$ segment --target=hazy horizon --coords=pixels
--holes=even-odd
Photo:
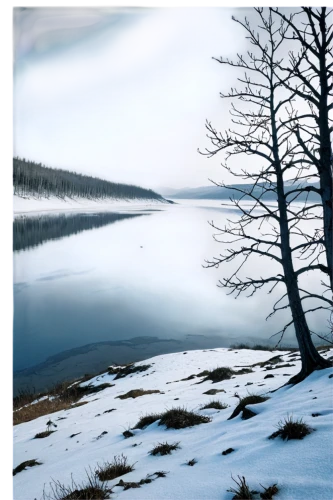
[[[220,99],[219,93],[227,90],[237,82],[237,75],[232,68],[222,66],[211,58],[221,56],[233,58],[248,48],[244,30],[232,20],[232,16],[242,19],[246,15],[250,20],[254,14],[251,8],[196,7],[190,8],[66,8],[14,8],[14,155],[42,163],[54,168],[63,168],[113,181],[140,185],[154,189],[194,187],[209,185],[209,179],[231,181],[221,167],[222,158],[208,159],[198,154],[197,150],[208,146],[204,122],[208,119],[223,131],[230,123],[229,103]]]

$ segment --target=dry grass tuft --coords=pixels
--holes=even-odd
[[[179,429],[193,426],[205,423],[212,422],[210,417],[197,414],[184,408],[179,407],[168,410],[162,414],[160,421],[158,425],[164,425],[168,428]]]
[[[216,400],[211,400],[210,402],[200,407],[200,410],[211,409],[215,409],[220,410],[225,409],[229,407],[229,405],[221,402],[222,401]]]
[[[46,492],[44,486],[43,500],[100,500],[109,499],[112,492],[112,490],[107,487],[105,483],[98,480],[95,473],[90,470],[87,474],[87,481],[81,484],[78,484],[72,479],[71,485],[67,486],[54,479],[49,485],[50,489],[49,493]]]
[[[279,491],[277,485],[275,484],[272,485],[267,488],[261,485],[262,487],[265,491],[261,493],[260,494],[261,499],[266,500],[272,500],[274,495],[276,495],[278,492]]]
[[[303,422],[302,418],[294,420],[292,416],[288,417],[278,423],[277,428],[278,430],[269,436],[269,439],[273,439],[277,437],[281,437],[284,440],[298,439],[299,440],[303,439],[307,435],[313,432],[313,429]]]
[[[107,481],[111,480],[128,473],[134,470],[134,464],[130,465],[127,458],[123,454],[119,456],[114,456],[113,462],[106,462],[102,465],[97,467],[96,472],[95,472],[98,477],[100,481]]]
[[[141,417],[133,429],[143,429],[158,420],[161,419],[162,415],[162,414],[157,413],[153,413],[151,414],[145,414],[147,415]]]
[[[154,456],[159,454],[160,455],[166,455],[171,454],[171,452],[175,450],[180,449],[179,442],[176,442],[172,444],[166,442],[164,443],[160,443],[151,450],[150,450],[149,454],[153,455]]]
[[[235,488],[231,488],[226,491],[236,494],[233,496],[233,500],[252,500],[253,496],[252,492],[247,484],[244,475],[243,477],[237,476],[238,480],[234,478],[231,476],[233,481],[235,482],[237,486]]]
[[[57,412],[63,410],[69,410],[83,405],[88,403],[88,401],[78,402],[83,396],[99,392],[114,385],[115,384],[104,383],[96,386],[88,385],[81,387],[80,384],[85,381],[85,377],[76,382],[64,382],[55,386],[49,393],[38,394],[33,397],[29,397],[26,393],[25,397],[30,400],[27,406],[20,407],[15,409],[23,400],[22,397],[14,400],[13,424],[15,425],[33,420],[42,416]],[[34,400],[47,396],[47,398],[41,400],[34,404],[29,404]]]

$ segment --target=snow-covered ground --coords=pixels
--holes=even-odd
[[[274,392],[270,392],[286,383],[291,375],[300,370],[299,357],[289,352],[242,350],[221,349],[193,351],[157,356],[136,365],[151,364],[151,369],[113,381],[116,375],[101,374],[87,382],[96,385],[108,382],[116,385],[82,399],[90,404],[52,414],[50,419],[57,424],[57,431],[43,439],[33,439],[36,433],[46,430],[47,415],[14,427],[14,467],[27,460],[36,459],[43,464],[23,471],[14,476],[14,500],[42,499],[44,486],[49,493],[51,478],[70,486],[72,475],[77,484],[86,480],[85,469],[94,468],[105,461],[111,462],[114,456],[124,454],[130,464],[136,464],[132,472],[108,482],[113,491],[109,498],[123,500],[230,500],[234,495],[226,490],[235,485],[231,477],[244,476],[251,489],[262,492],[262,485],[267,487],[276,483],[279,489],[275,500],[333,500],[333,448],[332,369],[317,371],[297,386],[285,386]],[[211,417],[211,422],[179,430],[167,429],[156,422],[141,430],[134,430],[134,436],[127,439],[122,434],[125,430],[134,427],[140,417],[149,413],[162,412],[177,406]],[[294,365],[267,370],[262,366],[255,366],[252,373],[243,374],[215,384],[196,377],[189,380],[179,381],[191,375],[224,366],[240,370],[239,366],[248,366],[265,360],[281,354],[281,363]],[[300,440],[267,439],[276,429],[277,423],[289,416],[301,419],[315,431]],[[247,420],[242,420],[241,414],[233,419],[227,420],[238,402],[235,392],[241,397],[253,392],[270,397],[266,402],[249,406],[257,415]],[[124,490],[122,486],[112,487],[120,481],[139,481],[155,471],[168,471],[167,475],[139,488]],[[154,446],[166,441],[170,444],[178,441],[181,448],[165,456],[153,456],[148,453]],[[133,389],[158,390],[162,392],[123,400],[115,398]],[[221,410],[200,410],[201,406],[213,399],[228,404],[228,408]],[[224,389],[215,396],[203,394],[210,389]],[[194,466],[185,465],[193,457],[198,461]],[[221,452],[233,447],[233,452],[224,456]],[[332,350],[323,353],[324,358],[332,356]],[[253,498],[260,499],[257,493]]]
[[[82,211],[98,211],[102,209],[103,211],[126,210],[132,207],[144,209],[148,207],[152,208],[153,206],[160,207],[167,203],[163,200],[160,201],[151,199],[146,200],[142,199],[124,200],[126,199],[107,199],[91,200],[83,198],[79,198],[73,199],[69,198],[61,199],[55,196],[51,196],[48,198],[24,197],[13,195],[13,205],[14,217],[26,214],[32,215],[35,213],[45,212]]]

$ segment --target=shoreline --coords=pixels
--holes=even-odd
[[[154,206],[160,209],[166,205],[168,206],[174,203],[164,199],[159,200],[155,199],[135,199],[131,200],[107,198],[108,199],[92,199],[78,198],[74,199],[68,198],[63,199],[52,195],[48,198],[22,197],[17,195],[13,195],[13,219],[22,216],[38,216],[39,214],[73,212],[81,212],[112,211],[120,212],[123,211],[130,211],[133,207],[136,211],[145,210]]]
[[[62,351],[33,366],[19,370],[14,371],[13,378],[14,395],[21,391],[32,391],[41,392],[49,389],[60,382],[77,379],[88,374],[94,376],[113,364],[120,365],[143,361],[152,357],[160,355],[186,351],[201,350],[212,350],[220,348],[229,348],[240,343],[234,338],[227,338],[209,335],[195,335],[189,334],[181,339],[164,339],[157,337],[135,337],[129,340],[107,341],[87,344],[75,348]],[[247,348],[252,349],[258,342],[248,339]],[[296,349],[298,347],[283,346],[284,350]],[[274,350],[274,346],[267,345],[267,350]]]

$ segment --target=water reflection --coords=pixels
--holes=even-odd
[[[125,214],[107,213],[95,213],[91,214],[87,213],[63,214],[54,216],[48,215],[29,217],[23,217],[15,219],[13,225],[13,250],[18,251],[36,247],[49,240],[54,240],[62,238],[88,230],[99,228],[126,219],[137,217],[144,214]]]
[[[164,352],[181,349],[218,347],[240,342],[274,344],[278,339],[270,336],[281,329],[290,319],[289,310],[283,310],[270,321],[264,321],[284,289],[275,289],[271,294],[259,293],[249,298],[245,295],[235,299],[216,286],[219,279],[233,272],[233,263],[218,269],[204,269],[205,260],[222,252],[221,244],[212,238],[212,227],[207,223],[208,218],[222,225],[234,215],[228,209],[222,210],[219,205],[193,206],[184,204],[168,206],[145,217],[135,217],[139,214],[85,214],[70,216],[78,222],[87,221],[88,228],[100,228],[93,231],[78,230],[78,224],[66,239],[62,229],[58,237],[44,245],[40,234],[39,241],[27,232],[26,239],[37,246],[26,251],[14,252],[14,370],[27,370],[62,352],[88,345],[89,353],[78,352],[65,364],[54,359],[35,377],[48,382],[62,376],[74,376],[94,370],[99,371],[110,362],[126,362],[146,358]],[[249,271],[251,275],[280,272],[278,264],[253,258]],[[328,316],[322,311],[318,311],[309,317],[310,329],[320,332],[325,331]],[[304,272],[302,287],[319,294],[319,286],[313,273],[306,276]],[[295,345],[294,331],[290,329],[283,338],[284,345]],[[161,340],[137,345],[127,343],[137,337]],[[56,220],[47,217],[47,226],[55,224],[62,228],[63,215]],[[29,384],[36,384],[29,371]],[[44,218],[35,220],[37,227]],[[55,228],[50,228],[52,236]]]

